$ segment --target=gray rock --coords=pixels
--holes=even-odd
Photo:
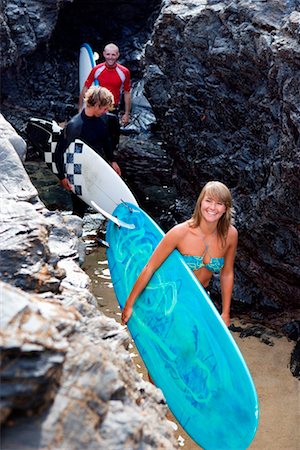
[[[0,228],[1,232],[0,253],[0,271],[2,280],[23,288],[27,290],[35,290],[41,292],[47,290],[57,291],[59,287],[60,281],[64,276],[64,272],[51,265],[50,254],[47,240],[49,231],[48,224],[45,218],[28,202],[7,199],[1,202],[0,211],[1,219]]]
[[[9,198],[34,202],[38,202],[36,189],[32,185],[30,180],[23,167],[21,160],[25,158],[26,146],[25,141],[20,137],[17,134],[11,125],[0,114],[0,129],[1,133],[0,144],[0,163],[3,168],[5,165],[5,170],[2,169],[0,184],[0,194],[2,198]]]
[[[9,122],[6,121],[2,114],[0,114],[0,133],[1,147],[7,147],[11,145],[17,153],[22,161],[25,161],[26,153],[27,148],[26,143],[23,138],[16,133],[16,131]]]
[[[74,0],[63,0],[58,3],[54,0],[49,0],[42,2],[32,0],[28,0],[25,4],[19,0],[12,2],[3,0],[1,11],[1,50],[2,58],[1,67],[6,67],[17,63],[18,59],[27,55],[33,51],[40,44],[47,41],[50,37],[55,27],[59,12],[65,3],[71,2]]]
[[[1,298],[1,332],[0,336],[1,362],[0,374],[1,378],[1,409],[4,408],[5,414],[1,416],[3,422],[11,411],[22,411],[28,414],[39,411],[50,405],[55,395],[60,377],[65,354],[68,347],[68,341],[59,333],[58,328],[63,329],[67,323],[68,328],[76,317],[76,311],[69,311],[57,303],[44,302],[4,283],[0,282]]]

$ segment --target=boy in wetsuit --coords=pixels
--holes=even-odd
[[[61,185],[67,190],[71,190],[71,186],[68,180],[65,176],[63,158],[64,153],[68,147],[76,138],[80,139],[95,150],[98,154],[109,162],[117,173],[121,176],[121,171],[117,163],[114,159],[113,150],[112,141],[115,134],[114,130],[118,126],[116,117],[112,114],[108,119],[108,111],[114,106],[114,98],[111,92],[106,88],[97,86],[93,86],[86,91],[85,100],[86,106],[81,112],[73,117],[68,123],[63,131],[55,151],[55,160]],[[87,205],[72,192],[73,213],[83,218]]]

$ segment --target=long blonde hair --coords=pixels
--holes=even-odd
[[[222,202],[226,208],[225,212],[219,220],[217,226],[217,230],[218,234],[221,238],[224,246],[226,239],[227,235],[230,225],[234,224],[234,214],[235,212],[232,203],[232,197],[230,192],[226,185],[220,182],[216,181],[210,181],[203,187],[197,200],[196,205],[194,211],[190,220],[190,226],[194,228],[200,225],[201,220],[202,216],[201,211],[201,205],[202,201],[206,195],[217,201]]]

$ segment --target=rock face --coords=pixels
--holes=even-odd
[[[48,0],[41,2],[34,0],[30,0],[26,2],[19,0],[12,2],[3,0],[1,11],[1,48],[2,52],[1,63],[2,68],[8,67],[19,63],[21,59],[33,52],[39,44],[44,43],[48,41],[56,25],[59,12],[62,7],[65,3],[71,2],[74,0],[62,0],[58,2],[55,0]]]
[[[201,187],[210,179],[218,179],[231,187],[236,207],[236,223],[239,230],[239,242],[234,300],[245,303],[253,309],[277,313],[286,309],[299,307],[300,291],[299,201],[300,183],[299,171],[300,165],[300,92],[298,87],[300,82],[299,38],[300,24],[299,2],[293,0],[260,2],[252,0],[219,2],[214,0],[196,1],[165,1],[150,41],[146,48],[146,64],[145,91],[156,115],[169,155],[173,158],[179,197],[177,205],[187,204],[186,217],[190,214]],[[176,205],[173,213],[176,218]]]
[[[2,114],[0,114],[0,140],[1,144],[6,150],[8,155],[12,154],[14,159],[16,157],[15,152],[11,152],[10,149],[14,149],[22,161],[26,160],[25,159],[26,153],[27,148],[26,143],[16,132],[14,128],[6,121]]]
[[[68,449],[106,449],[116,450],[125,448],[174,449],[177,445],[172,430],[165,420],[167,408],[161,391],[141,379],[127,350],[130,342],[129,336],[122,326],[99,311],[96,300],[89,290],[90,279],[78,266],[82,260],[82,220],[73,216],[64,216],[57,212],[49,212],[40,200],[25,171],[17,151],[20,141],[16,134],[12,140],[12,128],[8,123],[0,143],[1,180],[0,189],[0,307],[1,391],[0,398],[3,448],[39,450],[43,448]],[[3,117],[0,123],[5,127]],[[16,149],[11,143],[16,143]]]

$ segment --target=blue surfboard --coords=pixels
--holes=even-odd
[[[136,301],[133,313],[128,323],[128,327],[143,360],[154,382],[163,392],[170,409],[178,421],[195,442],[206,449],[222,450],[231,449],[246,449],[250,444],[257,430],[259,415],[258,400],[254,384],[246,364],[239,349],[212,302],[192,272],[185,264],[177,249],[167,259],[153,276],[146,288]],[[157,224],[138,206],[128,203],[119,205],[112,214],[120,220],[135,226],[131,229],[119,227],[112,222],[108,222],[106,237],[109,247],[107,254],[109,267],[117,299],[122,309],[136,279],[164,234]]]

